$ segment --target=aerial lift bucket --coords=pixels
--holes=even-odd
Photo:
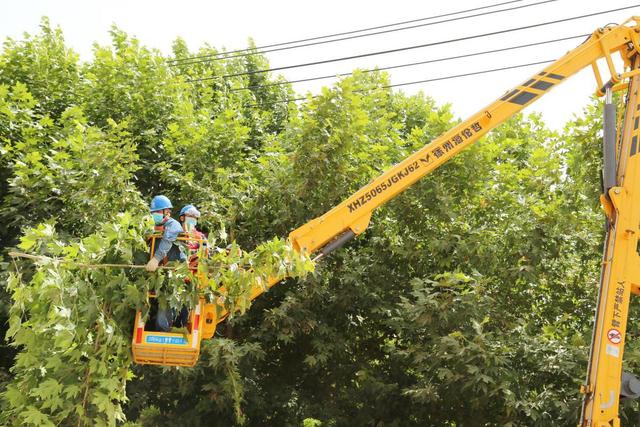
[[[188,334],[169,332],[150,331],[145,329],[145,322],[139,309],[136,313],[134,334],[132,342],[132,349],[134,362],[140,364],[148,364],[170,366],[186,366],[191,367],[195,365],[199,357],[204,321],[204,300],[201,299],[195,309],[191,311],[187,328]]]
[[[177,366],[192,367],[197,363],[199,356],[202,339],[209,339],[213,337],[217,323],[217,309],[216,304],[206,302],[204,298],[200,297],[197,306],[190,311],[186,333],[174,332],[163,332],[151,330],[146,325],[147,321],[142,314],[141,310],[137,310],[135,316],[132,340],[132,350],[134,362],[138,364],[146,364],[168,366]],[[155,234],[151,239],[151,256],[154,252],[156,239],[161,236]],[[179,240],[190,241],[189,237],[180,237]],[[207,277],[203,276],[201,280],[206,283]]]

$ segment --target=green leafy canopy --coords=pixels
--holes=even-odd
[[[194,51],[178,38],[169,58],[113,26],[109,45],[94,45],[93,57],[83,63],[65,43],[63,33],[43,19],[39,33],[5,41],[0,56],[0,327],[8,341],[0,343],[0,425],[191,425],[415,426],[568,425],[576,422],[600,264],[603,218],[598,204],[600,104],[595,100],[560,132],[549,131],[539,115],[517,115],[476,144],[376,212],[366,233],[316,266],[278,237],[320,214],[455,124],[450,105],[440,106],[426,94],[392,93],[386,73],[356,71],[302,104],[280,102],[296,95],[281,75],[248,72],[268,68],[268,60],[260,54],[209,61],[167,61],[223,52],[209,45]],[[151,274],[138,269],[82,269],[77,264],[144,263],[148,257],[144,234],[150,227],[146,203],[154,194],[167,194],[177,209],[190,202],[202,211],[199,226],[208,233],[211,256],[199,265],[212,278],[203,294],[212,301],[224,291],[226,308],[236,315],[217,328],[215,339],[204,342],[199,364],[189,370],[131,365],[130,343],[134,309],[147,310],[147,291],[158,290],[164,302],[175,307],[194,304],[198,294],[195,281],[186,286],[187,267]],[[274,276],[288,278],[251,303],[248,292]],[[625,369],[632,370],[640,363],[640,344],[631,339],[625,350]],[[45,257],[36,262],[8,259],[7,252],[16,249]],[[628,334],[638,335],[638,313],[633,307]],[[622,410],[628,420],[638,405],[629,401]]]

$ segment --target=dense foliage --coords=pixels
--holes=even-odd
[[[201,207],[203,226],[215,246],[235,242],[230,251],[219,251],[209,263],[218,283],[231,284],[233,309],[247,309],[246,288],[271,274],[303,275],[313,268],[306,259],[297,259],[282,240],[272,240],[328,209],[380,173],[456,123],[448,106],[439,106],[424,93],[412,96],[390,91],[385,73],[355,73],[300,105],[278,102],[294,95],[286,81],[266,73],[249,73],[269,66],[264,56],[254,55],[211,61],[172,61],[114,27],[111,46],[95,46],[93,59],[84,63],[65,45],[62,32],[43,21],[40,33],[5,42],[0,57],[0,244],[2,252],[0,328],[8,340],[0,345],[0,423],[11,425],[211,425],[400,426],[569,425],[577,422],[599,266],[603,228],[597,198],[599,191],[599,107],[596,101],[560,133],[549,131],[538,116],[516,116],[483,140],[376,212],[368,232],[318,265],[306,279],[288,279],[254,302],[252,309],[220,326],[214,339],[203,344],[201,361],[194,369],[164,369],[131,365],[129,343],[134,309],[145,305],[146,290],[161,288],[175,307],[192,298],[194,293],[171,283],[182,283],[180,272],[153,274],[133,270],[77,268],[77,263],[123,262],[140,264],[144,258],[145,204],[155,193],[167,194],[177,206],[189,202]],[[53,258],[36,263],[8,260],[7,251],[16,248]],[[172,46],[175,59],[218,52],[210,46],[193,53],[180,39]],[[631,368],[640,362],[640,345],[631,339],[625,357]],[[630,334],[639,332],[632,320]]]

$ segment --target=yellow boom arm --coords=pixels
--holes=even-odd
[[[597,30],[588,40],[491,104],[445,133],[356,192],[340,204],[321,216],[312,220],[290,233],[289,237],[295,248],[303,252],[312,253],[345,233],[361,234],[367,227],[373,211],[408,188],[418,180],[439,167],[461,151],[475,142],[482,136],[537,100],[549,90],[570,76],[590,65],[595,69],[598,88],[603,86],[596,62],[600,58],[606,59],[614,79],[619,80],[610,55],[619,51],[626,60],[628,44],[632,43],[635,51],[638,46],[638,24],[629,27],[625,25]]]
[[[340,204],[321,216],[312,220],[290,233],[289,237],[295,249],[303,253],[311,254],[320,251],[319,257],[327,254],[367,228],[373,211],[452,158],[461,151],[480,139],[485,134],[540,98],[549,90],[586,67],[592,66],[600,97],[611,90],[628,89],[627,109],[619,143],[613,142],[618,148],[613,160],[614,182],[606,188],[602,201],[608,220],[608,229],[587,380],[582,390],[585,395],[580,426],[603,427],[620,426],[618,414],[619,396],[640,395],[640,382],[628,378],[622,379],[622,359],[630,293],[640,293],[640,261],[637,250],[640,219],[640,172],[639,139],[640,103],[637,93],[640,84],[639,51],[640,18],[635,17],[620,25],[598,29],[583,43],[491,104],[431,142],[363,187]],[[604,85],[597,60],[605,60],[611,79]],[[619,53],[625,72],[617,73],[612,57]],[[228,314],[223,308],[218,308],[218,323]],[[256,287],[252,293],[252,299],[264,292],[264,288]],[[269,288],[280,280],[275,278],[268,283]]]

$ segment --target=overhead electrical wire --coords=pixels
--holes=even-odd
[[[347,35],[401,25],[408,24],[460,14],[509,4],[521,2],[525,0],[513,0],[504,2],[453,12],[416,19],[388,24],[360,29],[307,38],[259,46],[254,48],[248,48],[210,54],[193,56],[186,58],[179,58],[168,60],[174,62],[188,61],[193,59],[208,58],[216,56],[222,56],[231,54],[270,48],[299,43]]]
[[[440,62],[470,57],[519,49],[529,47],[547,44],[590,36],[588,34],[573,36],[514,46],[471,53],[422,61],[363,70],[358,70],[363,73],[367,73],[414,66]],[[252,90],[265,88],[275,86],[279,86],[287,84],[304,82],[349,76],[355,74],[352,72],[338,74],[319,76],[294,80],[289,80],[259,85],[255,85],[244,87],[230,89],[231,92],[245,90]]]
[[[530,63],[496,68],[454,75],[438,77],[429,79],[408,82],[378,86],[373,88],[361,89],[354,90],[353,92],[356,93],[396,87],[446,80],[471,76],[507,70],[527,67],[537,65],[552,63],[557,60],[553,59],[551,60],[539,61]],[[288,103],[318,98],[324,95],[314,95],[314,96],[294,98],[253,104],[249,104],[248,107],[257,107],[282,103]]]
[[[275,67],[267,69],[256,70],[230,74],[219,76],[215,76],[185,80],[188,82],[195,82],[218,79],[225,79],[233,77],[256,74],[299,68],[344,61],[388,54],[451,43],[502,34],[529,29],[586,18],[633,8],[640,6],[640,4],[633,5],[566,18],[534,24],[502,30],[468,36],[409,46],[342,57],[285,66]]]
[[[293,46],[289,46],[244,53],[228,56],[189,60],[185,59],[184,62],[172,63],[168,65],[187,65],[208,62],[212,62],[225,59],[229,59],[273,52],[288,50],[317,45],[331,43],[353,39],[389,33],[450,22],[471,18],[493,14],[525,8],[553,2],[559,0],[544,0],[535,3],[497,10],[479,13],[477,14],[453,18],[405,27],[385,30],[364,34],[353,35],[330,40],[317,41]]]

